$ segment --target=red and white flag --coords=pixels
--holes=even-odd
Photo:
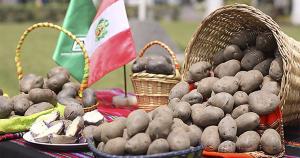
[[[111,71],[116,69],[128,63],[136,57],[136,51],[126,13],[124,2],[123,0],[103,0],[91,25],[86,38],[84,41],[90,60],[90,68],[88,84],[89,86],[98,80]]]

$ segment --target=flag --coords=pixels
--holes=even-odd
[[[103,0],[91,25],[86,38],[84,41],[86,50],[87,50],[90,60],[90,68],[88,84],[89,86],[111,71],[116,69],[128,63],[136,57],[136,52],[131,32],[126,13],[124,2],[123,0]]]
[[[99,0],[71,0],[68,7],[66,15],[64,19],[63,26],[64,28],[74,34],[79,40],[83,41],[96,14],[97,9],[99,5]],[[53,56],[53,60],[59,65],[66,68],[76,80],[81,81],[83,76],[83,72],[84,60],[80,47],[71,39],[66,35],[64,33],[60,33],[56,47]]]

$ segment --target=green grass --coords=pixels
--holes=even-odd
[[[38,29],[29,34],[25,41],[24,46],[21,51],[22,55],[21,56],[22,65],[24,69],[24,73],[34,73],[45,76],[45,75],[49,69],[55,66],[55,64],[52,59],[52,54],[56,44],[57,38],[59,33],[57,31],[48,29]],[[0,64],[0,87],[4,89],[4,91],[11,95],[14,95],[18,93],[18,83],[14,59],[16,46],[19,39],[24,30],[32,24],[28,23],[2,23],[0,26]],[[199,23],[193,22],[165,22],[161,22],[163,27],[174,41],[184,50]],[[122,68],[112,72],[92,86],[96,89],[101,89],[117,87],[123,88],[123,73]],[[290,26],[282,26],[282,30],[286,32],[290,36],[300,41],[300,27]],[[132,84],[128,76],[128,87],[129,91],[132,91]],[[127,73],[130,74],[130,69],[128,65],[127,69]]]

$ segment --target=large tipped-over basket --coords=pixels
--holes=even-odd
[[[82,94],[85,88],[86,89],[88,87],[87,80],[88,82],[89,72],[89,58],[86,50],[83,43],[78,39],[76,38],[77,37],[67,30],[57,25],[51,23],[45,22],[43,23],[38,23],[33,25],[26,29],[20,38],[16,49],[16,53],[15,60],[17,71],[18,78],[20,81],[23,77],[23,69],[22,67],[20,58],[21,54],[21,49],[23,45],[25,39],[28,35],[31,32],[36,29],[41,28],[49,28],[54,29],[60,31],[64,33],[73,40],[79,45],[83,53],[84,61],[84,72],[82,81],[80,87],[79,92],[78,92],[80,97],[82,97]],[[92,105],[94,106],[84,108],[84,111],[87,112],[91,111],[97,108],[97,103],[96,105]]]
[[[282,32],[277,23],[273,21],[270,17],[259,10],[247,5],[235,4],[236,5],[226,6],[215,11],[205,18],[197,29],[197,30],[193,35],[185,51],[185,59],[183,71],[183,79],[187,79],[187,73],[191,65],[200,61],[207,61],[212,63],[213,57],[215,54],[229,45],[234,33],[243,30],[251,30],[260,32],[271,31],[276,39],[279,51],[282,57],[284,65],[283,64],[284,73],[281,82],[281,88],[280,92],[281,102],[281,109],[276,110],[279,118],[266,126],[260,126],[258,131],[260,134],[267,128],[275,128],[281,135],[282,141],[283,143],[283,134],[282,117],[281,112],[283,115],[283,119],[286,124],[300,119],[300,70],[299,72],[300,64],[300,44]],[[255,157],[270,157],[262,152],[252,152],[251,155]],[[284,144],[282,152],[274,157],[282,157],[284,154]]]
[[[148,111],[150,111],[154,109],[159,106],[168,104],[168,98],[170,90],[180,81],[180,72],[179,74],[180,67],[177,60],[174,52],[165,44],[159,41],[153,41],[149,43],[141,50],[140,54],[139,52],[139,57],[143,57],[147,49],[151,47],[152,46],[156,45],[160,46],[165,49],[167,53],[171,56],[172,61],[174,70],[174,74],[170,75],[158,74],[152,74],[144,72],[137,73],[133,73],[131,76],[132,84],[133,82],[134,91],[137,97],[139,108]]]

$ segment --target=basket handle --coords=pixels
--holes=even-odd
[[[89,58],[86,50],[83,43],[78,39],[77,39],[75,35],[74,35],[70,32],[62,27],[51,23],[45,22],[41,23],[38,23],[33,25],[26,29],[20,38],[17,46],[16,49],[15,63],[16,65],[18,78],[20,81],[23,77],[23,70],[22,68],[20,59],[21,51],[20,51],[25,39],[32,30],[39,28],[50,28],[58,30],[64,33],[73,40],[79,45],[83,53],[85,65],[84,63],[84,71],[83,78],[81,83],[79,92],[79,96],[82,96],[82,91],[88,87],[89,67]]]
[[[149,42],[146,46],[145,44],[144,48],[140,51],[139,56],[139,57],[143,57],[147,49],[148,49],[152,46],[154,45],[158,45],[165,49],[169,54],[170,55],[176,70],[177,71],[179,72],[180,68],[180,65],[179,65],[174,52],[164,43],[160,41],[156,40],[154,41]]]

